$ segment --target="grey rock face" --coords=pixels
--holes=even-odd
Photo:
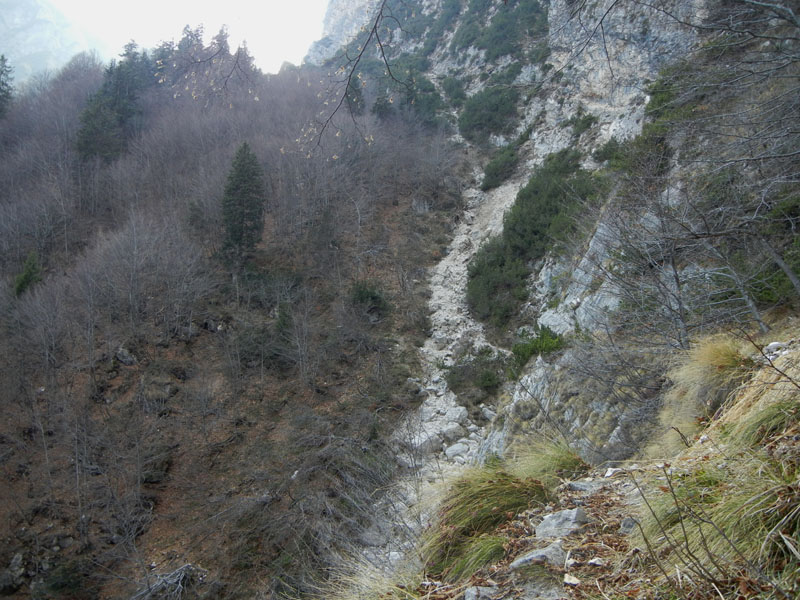
[[[377,4],[377,0],[330,0],[325,16],[322,39],[312,44],[304,61],[318,65],[333,57],[341,48],[352,40],[373,15],[373,11]]]

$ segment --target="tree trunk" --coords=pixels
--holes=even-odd
[[[758,238],[772,259],[786,275],[792,284],[798,295],[800,296],[800,279],[791,267],[785,262],[781,256],[769,242],[761,236]]]

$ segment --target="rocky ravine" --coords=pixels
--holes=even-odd
[[[471,318],[466,303],[467,266],[483,242],[502,231],[503,217],[534,168],[549,154],[576,145],[588,154],[613,136],[623,140],[640,133],[646,104],[645,81],[654,79],[665,58],[676,45],[690,43],[690,35],[656,11],[618,9],[607,15],[607,39],[595,41],[585,24],[605,14],[602,6],[593,7],[596,15],[585,14],[581,25],[570,18],[568,2],[553,0],[549,12],[552,61],[565,75],[543,81],[541,92],[531,97],[523,108],[516,134],[533,125],[532,137],[520,148],[524,165],[513,180],[485,194],[477,188],[483,164],[473,164],[475,183],[464,192],[466,207],[445,256],[430,272],[431,335],[421,350],[423,374],[409,382],[425,400],[393,435],[399,463],[406,469],[395,490],[384,500],[383,513],[390,516],[363,540],[369,560],[384,567],[408,558],[416,536],[432,515],[424,513],[435,505],[424,498],[432,485],[491,452],[502,454],[512,435],[509,429],[518,405],[531,401],[532,393],[537,402],[558,402],[549,386],[550,373],[561,366],[535,360],[517,384],[509,384],[506,394],[512,401],[503,407],[484,407],[484,415],[489,421],[485,428],[473,423],[453,392],[448,389],[444,370],[459,357],[481,347],[492,346],[485,337],[483,325]],[[589,331],[603,321],[603,315],[614,308],[613,289],[591,290],[593,264],[601,263],[607,248],[603,225],[599,223],[582,256],[548,260],[532,280],[530,318],[565,335],[579,327]],[[598,128],[587,138],[574,139],[565,123],[580,108],[597,117]],[[548,309],[553,280],[567,273],[560,306]],[[446,69],[474,69],[481,56],[471,56],[467,67],[454,63]],[[493,423],[496,411],[503,414],[503,425]],[[445,68],[434,60],[434,73]],[[597,166],[588,158],[587,169]],[[598,404],[592,411],[606,410]]]
[[[429,303],[431,311],[432,334],[421,350],[424,371],[422,377],[408,381],[424,398],[422,405],[394,432],[393,441],[398,450],[397,459],[404,471],[393,492],[382,501],[381,512],[390,516],[377,526],[363,539],[366,557],[375,564],[392,565],[410,556],[405,552],[413,547],[416,537],[431,516],[417,509],[431,506],[424,499],[432,484],[454,474],[465,465],[475,461],[484,438],[484,429],[469,420],[467,409],[459,405],[456,395],[448,389],[443,369],[452,363],[454,356],[466,347],[489,345],[484,335],[483,325],[470,317],[466,302],[467,264],[484,241],[501,230],[503,213],[511,206],[524,180],[517,179],[485,194],[475,187],[464,192],[467,205],[446,255],[431,271],[431,297]],[[495,414],[488,406],[484,415],[490,419]]]

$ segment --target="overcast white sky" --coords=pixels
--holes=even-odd
[[[321,37],[323,18],[329,0],[137,0],[121,2],[114,0],[50,0],[75,26],[101,42],[107,48],[96,48],[104,59],[112,58],[121,52],[124,45],[133,38],[143,48],[153,48],[161,41],[178,40],[184,27],[203,25],[207,42],[217,33],[222,25],[228,25],[231,46],[235,49],[244,39],[257,64],[264,72],[277,72],[284,61],[300,64],[311,43]]]

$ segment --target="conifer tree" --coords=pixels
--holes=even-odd
[[[12,77],[13,70],[4,55],[0,54],[0,119],[4,116],[7,111],[12,99],[13,92]]]
[[[245,142],[238,149],[234,157],[225,187],[222,201],[223,219],[225,230],[225,251],[239,260],[247,252],[252,250],[261,239],[263,228],[264,203],[266,194],[263,177],[263,171],[249,145]]]

